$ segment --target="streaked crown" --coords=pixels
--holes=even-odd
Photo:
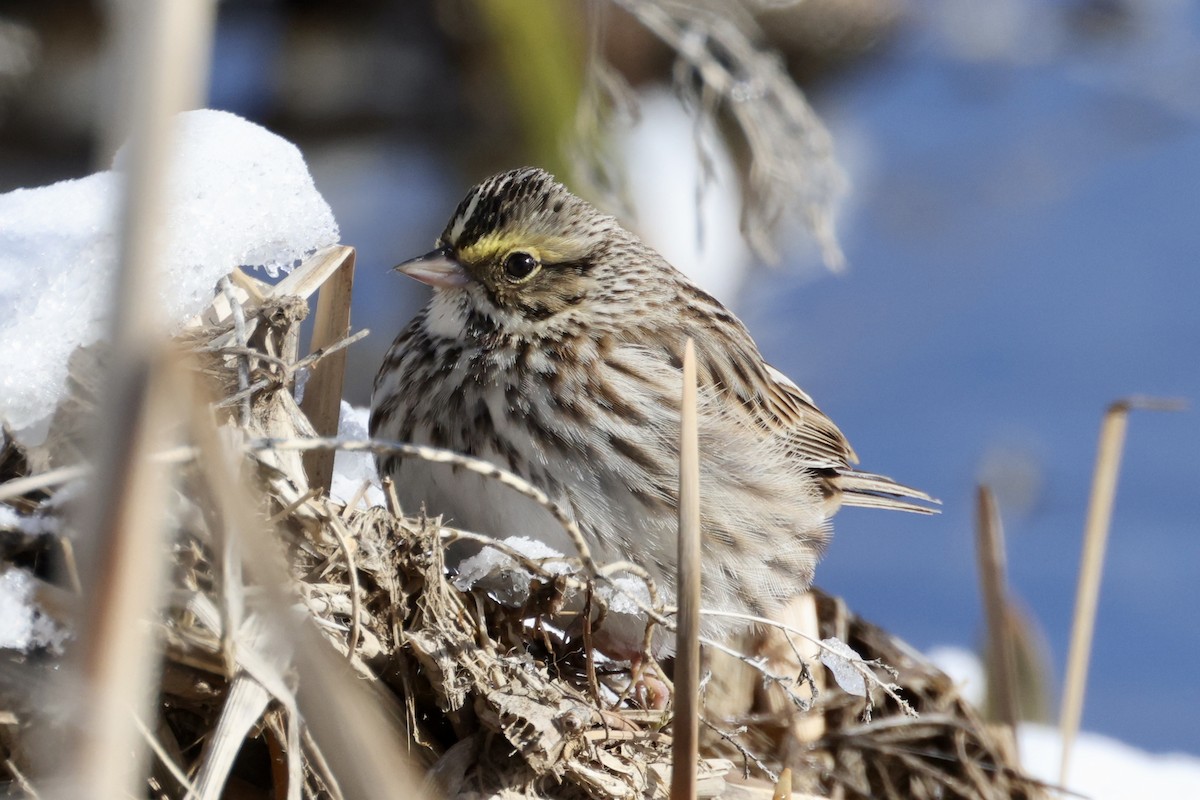
[[[468,278],[462,289],[476,299],[481,312],[489,307],[515,310],[533,320],[543,320],[586,301],[598,284],[592,270],[604,260],[614,244],[631,238],[615,221],[572,193],[544,169],[527,167],[495,175],[472,188],[457,208],[438,241],[438,257],[458,265]],[[439,272],[440,285],[453,285]]]
[[[439,244],[449,246],[465,260],[473,260],[504,247],[535,246],[573,256],[598,244],[608,232],[619,227],[615,220],[573,194],[550,173],[538,167],[524,167],[493,176],[472,188],[460,204],[440,237]]]

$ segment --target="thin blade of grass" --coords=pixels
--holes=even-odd
[[[1060,719],[1060,732],[1062,743],[1059,784],[1066,786],[1071,752],[1081,719],[1104,559],[1115,499],[1119,470],[1127,427],[1128,412],[1132,409],[1165,411],[1182,410],[1185,404],[1175,399],[1135,397],[1113,403],[1106,412],[1102,422],[1085,529],[1083,550]]]
[[[684,800],[696,797],[699,723],[699,630],[701,597],[700,496],[696,369],[694,343],[689,337],[684,350],[680,438],[680,470],[678,548],[678,599],[675,679],[671,792],[671,800]]]

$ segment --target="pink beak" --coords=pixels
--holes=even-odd
[[[449,247],[443,247],[397,265],[394,269],[399,272],[421,282],[437,288],[451,288],[464,286],[469,282],[470,276],[460,263],[451,257]]]

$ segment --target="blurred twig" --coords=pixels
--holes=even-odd
[[[149,702],[155,650],[142,620],[157,605],[165,559],[161,536],[164,490],[169,472],[152,467],[143,455],[160,448],[167,419],[168,366],[155,275],[165,203],[173,114],[199,104],[204,93],[214,10],[212,0],[180,0],[170,3],[155,3],[117,16],[118,21],[131,26],[120,38],[129,46],[124,73],[133,76],[129,85],[132,133],[119,226],[119,257],[111,336],[113,360],[98,429],[102,432],[95,458],[98,467],[91,494],[79,518],[88,555],[81,563],[86,602],[82,604],[73,670],[64,670],[61,681],[81,680],[83,704],[64,756],[54,760],[73,768],[57,786],[63,797],[116,797],[138,794],[145,745],[133,722]],[[61,697],[81,696],[63,685]]]
[[[493,34],[492,43],[498,53],[500,65],[508,80],[511,103],[524,131],[527,144],[534,157],[551,172],[564,175],[563,149],[583,85],[584,55],[584,37],[578,19],[570,5],[559,0],[475,0]]]
[[[726,111],[748,145],[749,173],[744,192],[742,231],[748,243],[764,258],[774,259],[773,231],[787,214],[798,209],[821,250],[826,266],[837,271],[846,262],[835,233],[834,212],[846,180],[833,157],[831,136],[785,68],[778,54],[761,46],[762,35],[752,17],[737,4],[716,0],[611,0],[629,12],[676,53],[675,87],[698,115],[711,117]]]
[[[1016,675],[1016,661],[1006,622],[1008,611],[1008,597],[1006,585],[1006,559],[1003,528],[994,495],[987,486],[979,486],[977,497],[977,556],[987,624],[988,642],[986,663],[989,693],[995,698],[995,707],[1000,721],[1015,730],[1018,719]]]

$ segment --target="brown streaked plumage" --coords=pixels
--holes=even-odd
[[[925,512],[929,496],[880,476],[852,469],[856,456],[840,430],[796,385],[767,364],[740,320],[630,232],[571,193],[540,168],[523,168],[495,176],[474,187],[460,204],[431,253],[398,269],[435,287],[432,300],[396,339],[376,379],[371,418],[372,436],[437,446],[484,458],[531,481],[574,517],[600,559],[641,562],[667,588],[673,584],[676,517],[678,417],[683,343],[689,336],[696,342],[700,399],[705,606],[766,615],[779,602],[805,590],[829,535],[827,520],[842,503]],[[532,535],[569,553],[571,547],[548,512],[510,491],[448,466],[389,456],[380,459],[380,473],[394,477],[401,501],[445,515],[453,525],[498,536]]]

